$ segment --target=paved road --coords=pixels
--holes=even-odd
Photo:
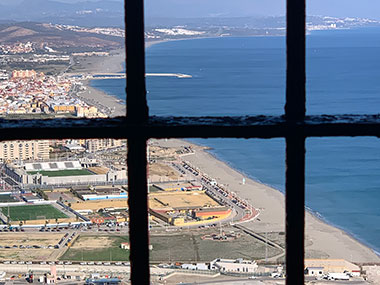
[[[217,185],[212,185],[209,180],[200,173],[195,169],[190,166],[191,165],[180,163],[173,163],[172,165],[182,173],[184,172],[194,180],[201,184],[202,186],[210,196],[214,197],[214,199],[218,200],[225,205],[231,208],[235,211],[235,215],[222,221],[225,223],[237,221],[243,218],[245,214],[245,210],[232,201],[228,196],[228,195],[222,188]]]
[[[56,265],[57,273],[60,274],[66,274],[83,273],[88,274],[92,273],[119,274],[130,274],[130,266],[123,265],[119,266],[113,265],[87,265],[73,264],[71,265]],[[52,266],[48,264],[33,264],[29,265],[25,264],[24,265],[14,264],[0,264],[0,271],[17,274],[20,273],[28,273],[30,270],[36,273],[50,272]],[[164,274],[169,273],[174,271],[174,269],[167,269],[152,267],[150,269],[151,274]]]

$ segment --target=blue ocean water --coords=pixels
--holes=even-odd
[[[282,114],[285,94],[285,39],[281,37],[253,37],[251,38],[224,38],[177,41],[162,43],[150,47],[147,52],[147,72],[170,73],[183,73],[192,75],[192,79],[183,79],[164,77],[147,77],[148,101],[151,114],[160,115],[200,116],[205,115],[229,115]],[[328,222],[345,230],[380,253],[380,185],[379,181],[380,167],[380,141],[375,138],[364,137],[362,138],[313,138],[307,140],[306,177],[306,205]],[[379,113],[380,99],[380,29],[360,29],[354,30],[313,32],[307,39],[307,114]],[[253,178],[283,191],[285,170],[284,163],[285,144],[283,139],[261,140],[225,139],[193,139],[194,142],[211,147],[214,155]],[[124,100],[124,80],[94,80],[92,85]]]

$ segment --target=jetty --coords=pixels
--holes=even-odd
[[[74,75],[75,77],[84,79],[89,80],[95,79],[99,80],[106,79],[123,79],[127,76],[123,73],[93,73],[91,74],[86,75],[84,74],[80,74]],[[187,74],[177,73],[146,73],[146,77],[164,77],[185,78],[192,78],[192,76]]]

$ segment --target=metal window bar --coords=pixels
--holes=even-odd
[[[147,138],[143,137],[133,138],[128,140],[128,153],[127,157],[128,175],[128,187],[129,227],[131,278],[131,284],[149,284],[150,277],[149,258],[148,208],[147,193],[147,148],[146,146]],[[145,74],[145,52],[144,29],[144,0],[125,0],[126,54],[126,73],[127,85],[126,89],[127,97],[127,116],[129,121],[137,127],[136,132],[139,132],[139,126],[147,123],[149,114],[146,97]]]
[[[286,254],[286,284],[304,284],[304,241],[305,219],[304,201],[305,199],[305,136],[296,128],[286,134],[286,178],[285,186]],[[305,0],[287,0],[286,29],[287,62],[286,81],[286,93],[285,116],[287,121],[291,124],[296,124],[305,120],[306,106],[305,108],[306,96],[305,43],[305,35],[306,13]]]
[[[303,266],[304,262],[304,191],[305,137],[358,136],[373,136],[380,137],[380,115],[337,115],[305,116],[305,0],[287,0],[287,79],[285,116],[217,117],[149,117],[146,99],[145,84],[143,0],[125,0],[127,59],[127,117],[107,119],[6,120],[0,119],[0,140],[31,139],[98,138],[128,138],[128,162],[131,258],[131,284],[149,284],[149,263],[147,209],[146,143],[148,138],[188,138],[192,137],[209,138],[215,137],[236,138],[275,138],[282,137],[286,139],[286,248],[287,284],[304,284]]]

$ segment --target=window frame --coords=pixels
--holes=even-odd
[[[149,259],[149,245],[147,187],[147,140],[151,138],[268,138],[286,138],[286,190],[285,194],[286,214],[286,284],[304,284],[305,174],[305,139],[309,137],[364,136],[380,137],[380,115],[337,115],[305,116],[305,85],[306,81],[305,62],[305,0],[287,0],[287,24],[286,35],[287,57],[285,114],[280,116],[222,117],[163,117],[149,116],[146,94],[145,79],[144,0],[125,0],[126,54],[127,94],[127,116],[108,119],[62,119],[40,120],[0,120],[0,141],[19,140],[85,138],[105,138],[128,139],[128,153],[127,157],[128,175],[130,224],[129,225],[131,274],[131,284],[150,284]]]

